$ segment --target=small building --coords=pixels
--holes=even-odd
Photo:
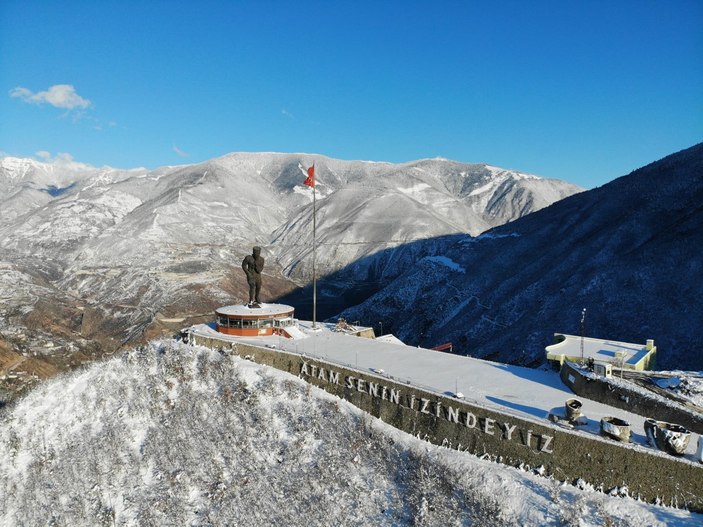
[[[555,333],[555,342],[545,348],[547,359],[560,368],[564,361],[579,363],[584,363],[590,360],[602,363],[608,363],[615,367],[640,371],[653,369],[655,364],[656,348],[654,340],[648,339],[645,344],[637,344]]]
[[[267,336],[275,334],[285,335],[287,329],[294,328],[296,324],[294,317],[294,307],[280,304],[260,304],[260,307],[251,307],[247,305],[231,305],[216,309],[216,328],[218,332],[229,335],[238,336]]]

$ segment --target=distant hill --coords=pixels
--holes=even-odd
[[[703,370],[703,192],[703,143],[642,168],[601,187],[566,198],[550,206],[475,237],[457,238],[441,258],[425,258],[367,301],[342,313],[345,318],[376,324],[381,320],[384,328],[405,341],[429,347],[451,341],[458,352],[508,362],[537,365],[544,360],[544,347],[552,342],[553,332],[579,334],[582,308],[587,308],[586,335],[601,338],[642,343],[653,337],[658,347],[658,368]]]
[[[310,277],[312,241],[312,190],[304,184],[303,168],[315,163],[318,199],[318,272],[323,275],[386,247],[458,232],[476,234],[539,209],[583,189],[571,184],[485,165],[459,163],[443,159],[431,159],[399,164],[337,160],[318,155],[262,153],[236,153],[195,165],[164,167],[151,171],[144,169],[122,170],[107,167],[97,168],[73,162],[53,164],[8,157],[0,159],[0,247],[19,255],[28,254],[81,260],[83,265],[138,265],[147,247],[161,259],[176,260],[164,247],[203,245],[228,246],[246,254],[258,242],[281,266],[284,276],[304,280]],[[218,261],[218,255],[208,255],[209,261]]]

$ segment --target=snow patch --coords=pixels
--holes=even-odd
[[[406,195],[411,196],[421,193],[426,190],[431,188],[429,184],[425,183],[419,183],[410,187],[400,188],[396,189],[400,192]]]
[[[484,185],[473,190],[467,195],[472,196],[474,196],[479,195],[485,193],[494,189],[496,185],[494,181],[490,181]]]
[[[424,260],[440,264],[453,270],[461,273],[465,273],[466,271],[463,267],[455,262],[449,258],[445,256],[429,256],[422,259]]]
[[[467,237],[459,242],[464,245],[468,245],[479,242],[485,240],[495,240],[505,238],[516,238],[521,236],[520,234],[515,232],[509,233],[501,233],[485,232],[476,237]]]

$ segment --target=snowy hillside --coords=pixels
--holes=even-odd
[[[366,163],[362,165],[368,175],[332,163],[318,165],[318,188],[325,198],[318,203],[318,265],[323,275],[365,258],[372,263],[372,255],[410,243],[447,234],[462,233],[476,235],[488,229],[542,208],[582,189],[566,183],[477,164],[464,164],[442,159],[431,159],[398,165]],[[287,272],[295,276],[310,277],[312,239],[311,220],[312,209],[308,206],[304,208],[290,221],[280,227],[273,235],[272,249]]]
[[[193,322],[221,305],[241,302],[248,294],[240,264],[253,245],[261,245],[266,259],[263,299],[274,300],[309,281],[312,263],[312,190],[304,184],[304,168],[316,163],[318,219],[317,276],[344,270],[334,286],[352,290],[361,280],[373,287],[355,300],[359,302],[419,259],[447,248],[433,240],[444,234],[479,232],[532,211],[579,191],[574,185],[483,165],[465,164],[439,159],[399,164],[336,160],[315,154],[235,153],[195,165],[129,170],[92,167],[62,158],[50,163],[6,157],[0,160],[0,342],[9,338],[12,349],[53,338],[58,346],[98,344],[98,349],[113,350],[144,335],[173,334],[179,320]],[[321,284],[321,295],[338,296]],[[53,354],[43,354],[60,367]]]
[[[578,488],[420,441],[373,419],[346,402],[329,395],[292,376],[230,356],[169,341],[157,342],[43,384],[13,405],[0,410],[0,525],[126,525],[412,525],[553,526],[574,525],[699,526],[700,516],[595,492],[583,481]]]
[[[586,335],[640,344],[653,338],[658,348],[657,366],[662,369],[703,370],[702,330],[703,310],[703,251],[703,145],[697,145],[640,169],[599,188],[572,196],[541,210],[476,237],[455,237],[443,261],[424,259],[368,301],[341,314],[347,319],[374,324],[381,320],[385,328],[406,342],[431,347],[451,340],[457,352],[513,363],[532,364],[544,361],[544,347],[552,342],[554,332],[579,335],[582,308],[587,308]]]

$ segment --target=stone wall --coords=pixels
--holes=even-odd
[[[610,382],[606,379],[594,378],[585,375],[566,361],[561,367],[560,374],[562,381],[576,394],[583,397],[603,402],[608,405],[655,419],[678,424],[698,434],[703,434],[703,415],[683,407],[672,404],[662,404],[662,400],[634,390],[622,385]]]
[[[310,383],[349,401],[361,409],[401,430],[436,444],[478,455],[485,455],[501,463],[538,469],[544,474],[573,483],[580,478],[602,490],[627,487],[630,496],[650,502],[659,501],[666,504],[703,512],[703,465],[636,447],[628,447],[601,437],[562,428],[548,422],[521,418],[395,381],[392,377],[363,372],[291,353],[248,345],[228,343],[215,339],[196,337],[194,343],[221,349],[298,376]]]

